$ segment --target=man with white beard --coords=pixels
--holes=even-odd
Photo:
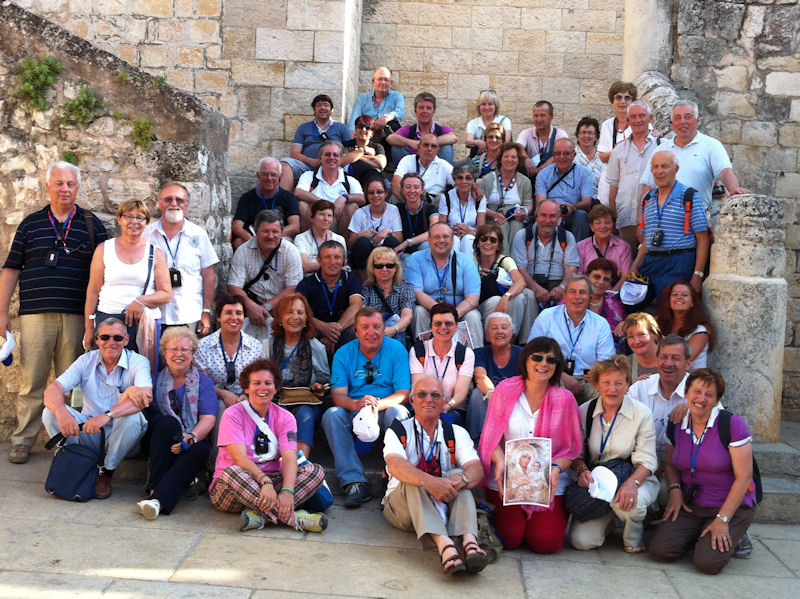
[[[145,238],[156,247],[162,250],[167,259],[173,293],[172,301],[163,308],[163,323],[167,326],[187,326],[202,336],[211,333],[211,313],[216,283],[215,273],[213,267],[219,259],[205,230],[184,218],[189,206],[189,191],[178,182],[170,182],[163,187],[158,195],[158,206],[162,218],[146,226]]]

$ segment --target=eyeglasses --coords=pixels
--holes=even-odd
[[[374,366],[371,361],[368,361],[364,364],[364,368],[367,373],[367,375],[365,379],[365,383],[369,385],[374,382],[374,378],[373,374]]]
[[[389,269],[393,269],[397,266],[393,263],[388,263],[386,264],[375,264],[374,263],[373,268],[378,270]]]
[[[190,348],[165,348],[165,353],[178,354],[188,354],[193,353],[193,350]]]
[[[122,218],[124,221],[129,223],[133,222],[142,223],[146,222],[147,218],[145,216],[139,215],[123,214]]]
[[[174,203],[180,206],[186,204],[187,200],[181,197],[177,196],[168,196],[161,198],[165,203],[169,204]]]
[[[261,171],[257,174],[261,177],[270,178],[277,178],[279,177],[279,173],[275,172],[269,172]]]
[[[540,354],[531,354],[530,359],[534,362],[539,363],[544,360],[547,364],[552,365],[558,364],[558,358],[551,356],[547,356]]]
[[[96,337],[100,340],[106,342],[112,339],[116,342],[120,342],[124,340],[124,336],[122,335],[117,335],[101,334]]]
[[[498,237],[486,235],[484,235],[480,237],[480,242],[483,243],[489,242],[493,243],[497,243],[498,241]]]
[[[431,399],[435,401],[440,401],[444,396],[440,393],[435,391],[430,393],[424,390],[420,390],[415,393],[415,397],[419,399],[425,399],[430,396]]]
[[[455,178],[456,181],[471,181],[475,178],[471,175],[457,175]]]
[[[446,321],[437,321],[431,324],[435,328],[451,328],[456,326],[456,322]]]
[[[613,97],[615,101],[630,101],[633,99],[631,95],[625,94],[617,94]]]
[[[554,151],[553,154],[555,156],[568,156],[572,155],[575,151]]]

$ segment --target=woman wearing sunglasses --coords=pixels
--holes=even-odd
[[[363,188],[370,178],[380,176],[387,163],[384,147],[379,143],[373,143],[374,119],[367,115],[360,115],[355,122],[355,137],[350,140],[343,142],[344,151],[348,152],[342,157],[342,164],[350,165],[344,169],[360,182]]]
[[[330,370],[325,347],[316,337],[317,331],[314,326],[312,318],[312,309],[304,296],[297,292],[284,297],[275,307],[270,336],[263,343],[267,358],[276,360],[280,367],[284,387],[306,387],[321,400],[324,394],[323,384],[330,382]],[[323,405],[299,405],[293,408],[287,408],[294,414],[297,424],[297,447],[309,458],[314,437],[315,425],[319,423],[323,412]]]
[[[504,253],[509,254],[511,242],[515,234],[522,229],[525,220],[529,214],[533,214],[532,184],[529,178],[516,170],[524,163],[525,155],[523,147],[517,143],[506,143],[501,147],[498,159],[499,168],[485,176],[479,182],[487,201],[486,222],[493,222],[501,227],[505,241],[503,247]]]
[[[153,391],[153,401],[144,413],[148,419],[149,451],[147,486],[145,490],[149,497],[137,503],[138,512],[146,519],[153,520],[161,513],[170,514],[183,493],[206,465],[211,451],[209,436],[216,422],[217,404],[213,382],[194,365],[193,358],[198,346],[197,336],[187,327],[169,327],[161,336],[160,347],[166,366],[159,372]]]
[[[527,344],[520,355],[518,366],[520,375],[500,382],[491,396],[478,452],[485,471],[486,496],[495,506],[495,528],[507,549],[517,548],[525,541],[535,553],[554,553],[562,548],[568,517],[564,508],[563,493],[570,479],[566,472],[582,450],[578,407],[573,394],[560,386],[560,377],[564,367],[564,360],[558,343],[549,337],[536,337]],[[505,465],[505,441],[529,437],[545,437],[551,439],[550,504],[548,508],[526,505],[504,506],[502,497]]]
[[[486,133],[491,125],[496,124],[504,128],[503,142],[511,141],[512,127],[510,119],[499,114],[499,101],[496,91],[491,89],[485,89],[480,92],[476,103],[477,117],[467,123],[465,144],[470,150],[470,158],[487,152]]]
[[[402,267],[399,259],[394,250],[386,247],[378,247],[373,250],[367,261],[367,275],[365,284],[362,290],[363,306],[370,306],[378,309],[383,313],[385,327],[384,332],[385,336],[394,338],[405,345],[406,341],[406,330],[410,325],[416,300],[415,294],[412,288],[402,280]]]
[[[224,512],[241,512],[240,530],[262,529],[267,522],[273,525],[281,523],[298,530],[321,533],[327,526],[326,515],[294,509],[296,505],[302,505],[318,491],[324,482],[324,472],[320,466],[309,462],[297,465],[296,421],[291,413],[272,402],[282,383],[279,365],[275,361],[261,359],[252,363],[242,371],[239,382],[247,398],[223,413],[219,431],[219,452],[209,494],[210,499],[215,508]]]
[[[143,354],[148,348],[137,348],[138,326],[149,309],[147,320],[153,322],[161,316],[159,307],[170,302],[172,298],[172,291],[167,264],[163,252],[145,241],[143,234],[151,214],[146,205],[137,199],[120,203],[117,212],[117,221],[120,228],[120,235],[99,245],[93,255],[86,298],[84,347],[90,349],[93,344],[95,322],[101,322],[110,316],[125,321],[129,331],[128,348]],[[151,356],[156,356],[156,349],[153,344]]]
[[[533,294],[528,288],[513,259],[509,256],[503,255],[502,250],[504,237],[501,228],[493,223],[487,223],[478,227],[473,245],[473,249],[481,280],[481,293],[479,299],[479,310],[485,323],[488,315],[494,312],[503,312],[510,315],[512,319],[514,337],[523,342],[527,340],[532,326],[538,312],[538,305]]]
[[[246,366],[258,359],[263,359],[265,355],[261,341],[243,332],[242,328],[245,316],[243,301],[239,296],[224,294],[216,299],[215,315],[220,326],[219,330],[200,340],[195,358],[200,371],[210,377],[213,382],[219,403],[219,415],[228,407],[235,405],[243,399],[243,393],[239,383],[239,377]]]

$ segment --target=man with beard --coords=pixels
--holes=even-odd
[[[211,333],[211,312],[216,284],[216,279],[213,267],[219,259],[205,230],[184,218],[189,206],[189,193],[185,186],[175,182],[170,182],[162,188],[158,195],[158,205],[161,215],[160,219],[148,225],[145,230],[145,239],[156,247],[162,250],[167,259],[173,293],[172,301],[163,308],[163,323],[168,326],[187,326],[202,336]]]

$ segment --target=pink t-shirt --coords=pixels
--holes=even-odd
[[[244,409],[243,402],[225,409],[221,418],[218,436],[218,447],[220,448],[215,465],[215,470],[211,486],[213,486],[221,473],[227,468],[235,464],[225,446],[230,445],[245,445],[247,458],[254,462],[265,474],[273,474],[281,471],[280,451],[289,450],[296,451],[297,447],[296,435],[297,429],[295,418],[291,413],[271,402],[268,411],[268,425],[278,439],[279,456],[270,461],[262,463],[258,462],[254,452],[254,444],[257,426]]]

